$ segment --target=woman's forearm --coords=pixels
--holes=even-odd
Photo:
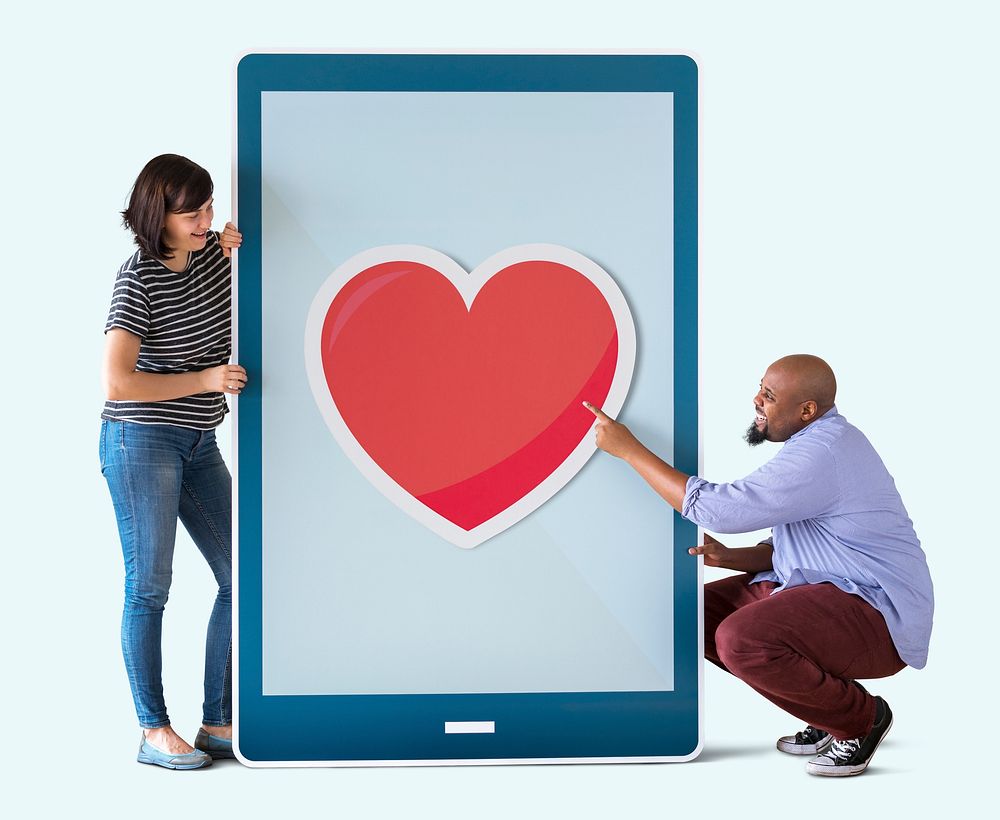
[[[174,374],[159,374],[134,371],[123,373],[105,374],[105,390],[108,400],[117,401],[149,402],[166,401],[207,392],[203,371]]]
[[[141,342],[139,337],[121,328],[111,328],[106,335],[105,353],[102,371],[102,379],[107,399],[111,401],[142,402],[153,402],[174,400],[204,393],[225,393],[238,395],[246,383],[246,370],[237,364],[222,364],[198,371],[170,374],[141,372],[136,370]]]

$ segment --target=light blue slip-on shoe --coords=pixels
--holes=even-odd
[[[143,734],[137,758],[138,762],[176,770],[183,770],[203,768],[211,765],[213,761],[212,757],[204,751],[197,749],[190,753],[173,755],[158,748],[149,743]]]
[[[195,748],[208,754],[214,759],[235,759],[233,748],[232,740],[219,737],[209,734],[204,728],[200,728],[197,734],[195,742]]]

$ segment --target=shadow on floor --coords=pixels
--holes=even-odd
[[[709,763],[740,758],[752,758],[768,756],[775,750],[766,746],[756,745],[724,745],[714,744],[706,747],[692,763]]]

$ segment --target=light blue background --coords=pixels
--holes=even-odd
[[[195,806],[206,813],[265,819],[307,812],[383,818],[646,817],[740,813],[743,818],[773,818],[776,812],[845,809],[913,818],[991,805],[993,759],[989,747],[956,743],[956,737],[975,737],[996,696],[997,662],[970,638],[994,624],[997,606],[987,585],[996,540],[995,435],[1000,123],[996,100],[1000,11],[994,2],[841,2],[834,7],[783,0],[695,3],[666,0],[517,0],[472,6],[465,0],[426,0],[422,3],[220,2],[200,8],[122,2],[20,4],[6,11],[0,55],[5,111],[0,231],[4,242],[5,478],[0,537],[4,558],[2,703],[5,807],[24,816],[98,812],[109,818],[174,816]],[[123,572],[113,512],[97,463],[98,374],[113,275],[132,247],[116,216],[143,162],[169,150],[196,158],[216,178],[218,223],[229,213],[233,67],[242,51],[266,48],[672,50],[694,54],[700,65],[702,388],[703,474],[716,481],[742,477],[772,455],[774,447],[747,449],[738,436],[750,421],[751,397],[768,362],[800,349],[825,356],[838,372],[840,409],[869,436],[892,473],[928,554],[938,605],[928,667],[872,684],[895,709],[895,724],[868,773],[847,783],[809,778],[800,760],[775,753],[773,739],[802,726],[730,676],[706,667],[706,749],[692,765],[251,772],[235,764],[178,777],[133,762],[139,735],[118,646]],[[165,689],[176,728],[191,740],[200,717],[203,638],[212,596],[212,576],[188,538],[179,537],[165,627]],[[633,424],[643,438],[657,431]],[[85,762],[66,760],[85,748]]]
[[[262,302],[263,655],[264,694],[370,694],[672,690],[673,683],[672,517],[669,509],[610,457],[595,456],[549,503],[473,550],[462,550],[421,526],[374,488],[347,458],[324,423],[305,377],[302,340],[306,315],[318,289],[337,266],[363,249],[386,244],[420,244],[448,253],[468,270],[503,248],[537,241],[565,245],[597,261],[617,280],[631,306],[639,350],[625,411],[634,422],[662,432],[652,445],[670,459],[673,423],[672,226],[672,94],[496,94],[268,92],[262,98]]]

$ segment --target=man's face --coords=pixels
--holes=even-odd
[[[780,442],[785,441],[805,426],[801,416],[803,402],[799,401],[791,381],[780,369],[771,367],[764,375],[760,383],[760,388],[754,399],[756,417],[744,436],[750,446],[755,446],[764,441]]]

